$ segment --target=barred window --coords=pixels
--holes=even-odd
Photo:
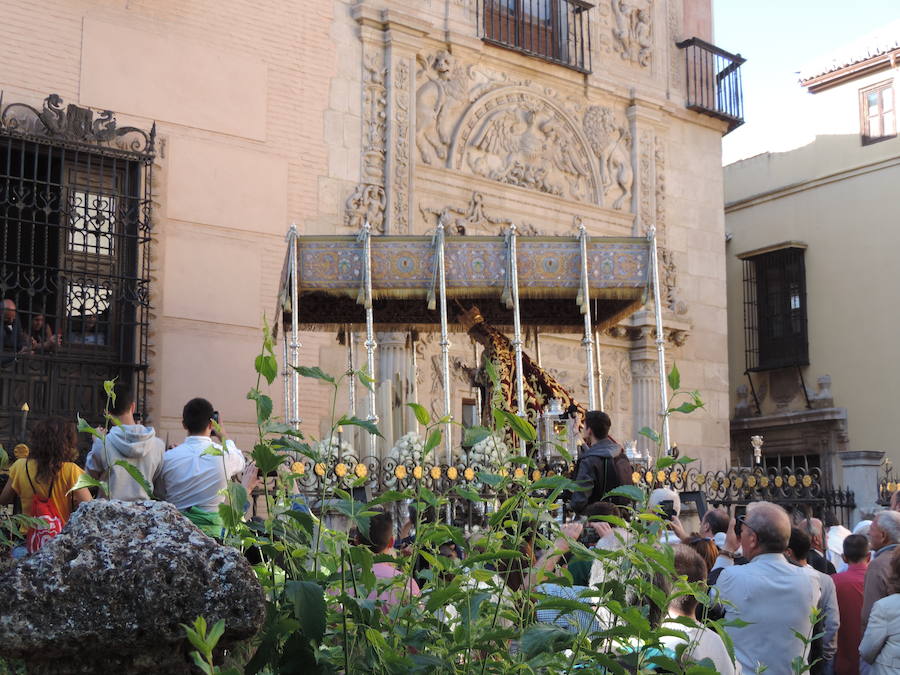
[[[479,4],[481,37],[487,42],[513,49],[587,73],[591,70],[590,47],[590,31],[588,11],[593,5],[583,0],[480,0]]]
[[[74,418],[76,413],[98,423],[105,404],[101,382],[116,377],[135,388],[139,405],[143,405],[147,351],[146,332],[149,304],[150,182],[154,134],[130,127],[117,127],[111,113],[103,112],[95,119],[91,110],[72,105],[64,109],[58,96],[50,95],[41,109],[14,102],[0,110],[0,293],[4,302],[0,347],[0,443],[15,443],[27,432],[19,426],[21,405],[28,403],[31,421],[54,414]]]
[[[797,246],[788,247],[744,258],[744,304],[746,355],[747,371],[766,370],[794,366],[808,365],[807,309],[804,248]]]

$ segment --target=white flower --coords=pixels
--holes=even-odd
[[[312,450],[324,459],[331,457],[337,457],[339,453],[343,457],[354,454],[354,449],[347,441],[340,439],[336,436],[332,436],[330,442],[324,439],[318,441],[312,446]]]
[[[469,465],[476,464],[487,470],[496,470],[505,464],[510,454],[509,448],[499,436],[492,434],[475,444],[468,453]]]

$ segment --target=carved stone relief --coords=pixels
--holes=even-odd
[[[653,154],[653,137],[651,132],[645,132],[640,135],[638,158],[639,183],[638,192],[638,204],[640,220],[643,226],[642,234],[646,234],[650,225],[654,223],[654,210],[652,201],[653,195],[654,173]]]
[[[410,63],[404,59],[397,63],[394,73],[393,90],[395,109],[394,122],[396,139],[393,156],[394,166],[393,197],[393,229],[398,233],[407,233],[409,229],[409,187],[410,143],[409,139],[410,123]]]
[[[659,247],[658,249],[660,268],[661,284],[664,295],[663,300],[664,306],[671,311],[679,315],[683,315],[687,313],[687,304],[679,300],[677,294],[677,268],[672,251],[664,247]]]
[[[345,225],[356,228],[361,226],[366,219],[377,232],[384,232],[386,197],[384,188],[386,153],[387,118],[386,111],[387,98],[386,73],[382,55],[370,53],[363,55],[363,139],[361,172],[362,181],[348,198],[346,204]]]
[[[603,106],[593,105],[586,110],[583,123],[584,131],[599,162],[599,168],[601,191],[601,205],[606,205],[612,200],[611,207],[620,211],[630,197],[633,180],[630,151],[632,139],[628,127],[616,121],[613,109]]]
[[[656,223],[658,231],[665,231],[666,219],[666,157],[664,140],[660,136],[656,136],[655,141],[655,179],[656,185],[655,198]]]
[[[500,96],[491,96],[476,107],[461,132],[459,146],[464,157],[464,165],[475,174],[503,183],[531,189],[577,201],[594,201],[595,184],[591,162],[587,149],[577,133],[575,126],[567,116],[544,99],[519,89]]]
[[[495,235],[514,222],[506,218],[490,216],[485,210],[483,193],[475,191],[472,195],[467,207],[463,209],[447,206],[439,209],[420,206],[420,211],[426,219],[430,216],[435,217],[435,224],[442,219],[449,234],[459,235],[474,234],[482,234]],[[516,223],[519,234],[530,235],[540,234],[536,227],[527,223]]]
[[[368,221],[373,230],[380,233],[384,233],[384,217],[386,205],[386,196],[384,188],[379,185],[360,183],[348,198],[346,205],[345,220],[345,226],[355,229],[361,228]]]
[[[650,15],[650,9],[631,5],[624,0],[611,0],[614,23],[612,28],[613,46],[623,59],[637,63],[642,67],[650,67],[652,52],[652,41]]]
[[[426,81],[418,87],[416,94],[416,145],[421,160],[427,164],[441,164],[447,157],[450,142],[452,119],[451,112],[454,107],[465,101],[469,76],[453,59],[446,51],[441,50],[429,58],[419,57],[419,62],[422,67],[419,75]]]

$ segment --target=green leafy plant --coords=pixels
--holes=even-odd
[[[255,360],[257,385],[247,394],[256,407],[258,437],[251,455],[262,473],[272,476],[264,482],[265,517],[248,523],[232,498],[223,508],[227,528],[226,542],[245,550],[252,548],[261,560],[255,567],[268,604],[264,627],[248,646],[244,673],[487,673],[575,672],[576,668],[603,669],[610,673],[649,673],[657,665],[674,673],[715,673],[709,664],[688,663],[681,648],[673,657],[660,651],[660,639],[671,632],[650,619],[663,612],[676,594],[692,593],[708,605],[708,594],[698,585],[678,580],[670,593],[652,584],[655,576],[675,577],[672,550],[657,541],[664,524],[659,515],[646,511],[646,492],[636,485],[615,490],[635,500],[630,521],[604,517],[629,544],[615,550],[586,548],[576,541],[567,541],[568,548],[603,571],[600,582],[590,587],[574,587],[568,570],[540,567],[560,541],[559,495],[578,486],[565,476],[544,473],[532,457],[515,457],[498,471],[483,471],[438,493],[426,482],[428,466],[441,466],[433,456],[443,439],[446,418],[436,418],[420,403],[409,404],[418,423],[425,428],[420,472],[364,504],[353,499],[353,490],[366,484],[366,475],[356,476],[344,465],[345,476],[333,479],[339,463],[330,442],[317,442],[272,416],[273,404],[263,388],[273,383],[276,371],[273,342],[266,325],[260,355]],[[401,512],[408,503],[416,505],[415,536],[406,557],[375,555],[348,535],[349,528],[365,532],[377,509]],[[371,389],[373,381],[366,371],[349,371],[336,378],[316,366],[300,366],[295,371],[318,382],[330,392],[331,423],[323,438],[331,439],[338,427],[355,426],[367,434],[380,435],[376,423],[335,412],[339,389],[349,377]],[[535,443],[538,435],[529,421],[502,407],[502,396],[493,397],[492,426],[465,430],[464,440],[469,446],[495,434],[509,434],[526,445]],[[666,415],[691,413],[703,403],[698,393],[680,390],[680,376],[674,367],[668,381],[673,391]],[[465,531],[445,518],[460,501],[483,511],[485,518],[479,530]],[[207,653],[194,640],[210,646],[197,624],[192,642],[197,649],[195,660],[214,668]],[[381,579],[374,572],[377,563],[390,562],[400,573],[390,579]],[[522,552],[532,546],[545,552],[535,569]],[[440,554],[450,544],[467,550],[465,559],[459,560]],[[315,484],[316,494],[297,495],[296,481]],[[542,583],[565,589],[559,597],[542,592]],[[547,611],[561,619],[555,624],[535,621]],[[677,460],[661,456],[655,467],[662,470]],[[578,630],[557,624],[581,617]],[[440,515],[437,522],[425,522],[426,509]],[[383,605],[377,599],[388,595],[397,601]],[[411,591],[415,581],[421,594],[416,598]],[[329,527],[338,518],[346,527]],[[709,624],[724,634],[721,622]]]

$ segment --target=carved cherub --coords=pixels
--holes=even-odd
[[[427,81],[418,88],[416,95],[416,145],[422,161],[429,165],[437,160],[445,160],[450,141],[447,120],[448,104],[463,93],[465,76],[459,68],[454,66],[451,55],[444,50],[439,50],[432,58],[426,61],[423,57],[418,57]]]

